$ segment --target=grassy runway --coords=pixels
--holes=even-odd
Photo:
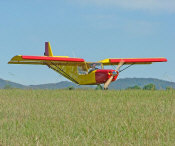
[[[10,90],[0,90],[0,145],[54,145],[132,145],[175,145],[175,91],[144,91],[140,90],[116,91],[100,91],[90,90],[86,91],[76,90],[71,91],[65,90],[24,90],[12,89]]]

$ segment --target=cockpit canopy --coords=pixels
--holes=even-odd
[[[94,62],[86,64],[88,65],[88,68],[94,68],[99,69],[103,69],[102,64],[103,63],[95,63],[97,62],[93,63]]]
[[[80,75],[84,75],[89,73],[95,70],[99,69],[103,69],[103,67],[102,63],[98,63],[94,62],[96,63],[90,62],[92,63],[88,63],[84,66],[79,66],[77,67],[78,71],[78,72]]]

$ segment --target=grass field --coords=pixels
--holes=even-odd
[[[13,89],[9,90],[0,90],[0,145],[46,145],[170,145],[175,146],[175,91],[172,90],[168,91],[147,91],[137,90],[115,91],[75,90],[71,91],[65,90],[24,90]]]

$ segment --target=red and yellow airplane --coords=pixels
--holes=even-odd
[[[53,56],[52,50],[49,42],[45,42],[45,51],[44,56],[30,56],[18,55],[13,57],[8,63],[11,64],[28,64],[41,65],[45,65],[57,72],[68,79],[77,84],[82,85],[93,85],[104,84],[104,89],[108,89],[109,84],[117,79],[119,72],[123,71],[124,69],[120,71],[119,70],[121,66],[126,65],[130,65],[125,68],[125,69],[135,64],[151,64],[154,62],[167,62],[167,58],[114,58],[110,58],[102,60],[95,62],[86,62],[84,59],[80,58],[74,58],[66,56]],[[104,66],[108,66],[109,65],[118,65],[116,69],[117,70],[109,69],[104,69]]]

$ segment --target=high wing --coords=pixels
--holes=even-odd
[[[163,57],[159,58],[111,58],[110,60],[110,58],[98,61],[99,62],[103,64],[104,65],[118,65],[122,60],[124,63],[124,65],[139,64],[151,64],[155,62],[167,62],[167,59]]]
[[[32,56],[18,55],[13,57],[8,63],[11,64],[26,64],[43,65],[53,65],[51,64],[58,65],[62,65],[66,66],[66,65],[70,66],[70,65],[72,66],[85,64],[85,60],[81,58],[71,58],[67,56],[53,56],[53,55],[50,43],[49,42],[45,42],[45,49],[44,56]]]
[[[61,56],[57,57],[57,56],[30,56],[19,55],[15,56],[7,63],[12,64],[25,64],[42,65],[53,65],[51,64],[60,65],[69,65],[74,66],[81,65],[85,64],[85,60],[81,58],[72,58],[64,56],[63,57]]]
[[[83,69],[87,71],[87,66],[85,60],[81,58],[72,58],[64,56],[31,56],[17,55],[19,56],[15,56],[7,63],[12,64],[26,64],[41,65],[45,65],[57,72],[63,76],[67,78],[73,82],[79,84],[77,80],[77,76],[78,77],[76,73],[77,69],[78,66],[83,68]]]
[[[45,65],[52,69],[53,70],[57,72],[63,76],[67,78],[75,83],[79,84],[78,68],[80,68],[84,71],[86,72],[88,71],[87,64],[84,59],[80,58],[73,58],[66,56],[53,56],[53,55],[50,43],[49,42],[45,42],[45,49],[44,56],[32,56],[18,55],[13,57],[8,63],[11,64],[24,64],[41,65]]]

